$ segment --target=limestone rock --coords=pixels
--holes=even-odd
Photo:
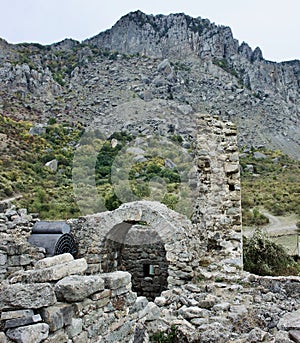
[[[300,330],[293,330],[289,331],[289,336],[293,342],[294,341],[296,343],[300,343]]]
[[[41,135],[46,133],[46,129],[45,125],[41,124],[35,124],[34,126],[29,129],[29,134],[32,135]]]
[[[87,268],[87,263],[84,258],[80,259],[72,260],[71,261],[68,255],[64,258],[70,260],[62,264],[51,265],[50,267],[40,268],[26,271],[18,272],[10,278],[11,283],[16,282],[24,282],[28,283],[35,282],[41,282],[41,283],[50,281],[54,281],[59,280],[69,275],[78,274],[84,272]],[[56,261],[60,258],[57,258],[53,260],[47,260],[53,262],[41,262],[42,266],[48,263],[55,263],[52,261]]]
[[[11,319],[6,321],[5,324],[4,329],[15,328],[21,326],[23,326],[36,323],[43,321],[42,320],[41,316],[38,314],[37,315],[27,316],[21,318]]]
[[[54,291],[52,287],[49,283],[39,283],[37,284],[20,284],[4,285],[0,294],[0,306],[2,309],[19,308],[31,308],[35,309],[53,305],[56,301],[56,297]]]
[[[70,343],[68,336],[64,329],[60,329],[60,330],[53,332],[55,333],[50,333],[48,337],[43,343]],[[86,343],[87,341],[87,336],[86,339],[84,342],[79,342],[82,343]]]
[[[91,295],[104,289],[104,281],[102,276],[95,275],[87,276],[77,276],[72,276],[66,277],[58,282],[55,286],[55,291],[56,295],[59,300],[64,300],[68,302],[82,301],[85,298]]]
[[[290,313],[287,313],[280,319],[278,324],[277,326],[279,330],[286,330],[284,331],[293,330],[300,330],[300,310],[295,311]]]
[[[201,318],[206,317],[208,313],[207,310],[194,306],[190,307],[183,306],[179,311],[179,315],[180,313],[183,317],[184,318],[188,319],[195,318]]]
[[[71,305],[65,304],[57,304],[57,305],[49,307],[42,309],[41,313],[44,321],[49,325],[49,328],[50,332],[54,332],[66,326],[71,324],[72,320],[73,313],[73,309]]]
[[[38,323],[40,324],[37,324],[26,326],[21,327],[13,329],[8,329],[6,333],[7,336],[14,341],[18,343],[39,343],[46,339],[48,336],[49,332],[49,328],[47,324],[43,323]]]
[[[254,152],[253,156],[255,160],[256,159],[265,159],[268,157],[266,155],[260,152]]]
[[[33,310],[27,309],[26,310],[22,310],[8,311],[3,311],[1,314],[1,320],[7,320],[20,318],[25,317],[29,317],[34,315],[34,314]]]
[[[160,315],[160,311],[158,306],[155,304],[151,302],[149,302],[145,308],[139,313],[139,318],[143,318],[147,321],[150,321],[158,319]]]
[[[285,331],[278,331],[275,336],[275,343],[295,343],[295,341],[291,340],[289,337],[289,333]]]
[[[0,342],[3,343],[7,343],[7,337],[4,332],[0,332]]]
[[[256,343],[257,342],[263,342],[265,337],[267,333],[267,332],[264,331],[258,328],[253,328],[248,335],[248,342]]]
[[[36,262],[35,265],[35,269],[42,269],[50,267],[72,261],[74,260],[74,257],[69,253],[66,253],[58,255],[45,258]]]
[[[45,166],[52,170],[54,172],[56,172],[58,167],[58,161],[56,159],[52,159],[54,160],[48,161],[49,162],[45,163]]]
[[[115,271],[117,272],[107,273],[101,275],[105,283],[105,287],[107,288],[114,289],[120,288],[128,285],[131,281],[131,274],[127,272],[119,271]]]
[[[73,318],[70,325],[67,328],[68,335],[71,339],[72,338],[78,335],[82,332],[83,325],[82,320],[81,318]]]

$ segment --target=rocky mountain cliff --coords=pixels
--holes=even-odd
[[[4,114],[15,118],[46,122],[52,117],[64,121],[80,121],[85,125],[97,126],[106,133],[125,128],[134,132],[165,131],[180,134],[186,141],[192,136],[195,128],[193,112],[205,111],[236,123],[239,131],[239,144],[249,146],[263,145],[269,148],[281,150],[295,157],[300,158],[300,132],[299,128],[300,106],[299,94],[300,76],[300,60],[278,63],[264,60],[260,48],[253,50],[245,43],[240,44],[232,35],[230,28],[213,24],[206,19],[192,18],[184,14],[159,15],[153,16],[137,11],[124,16],[110,29],[81,43],[70,39],[48,46],[36,44],[24,44],[12,45],[0,39],[0,111]]]

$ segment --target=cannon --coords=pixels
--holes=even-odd
[[[28,239],[29,243],[35,246],[45,248],[47,256],[52,256],[61,254],[66,253],[70,253],[75,257],[77,253],[77,245],[73,236],[70,232],[70,226],[66,222],[62,221],[39,221],[34,224],[31,234]]]

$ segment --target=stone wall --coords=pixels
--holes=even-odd
[[[179,342],[243,343],[247,342],[294,343],[300,341],[300,277],[278,278],[253,276],[241,270],[242,243],[239,169],[235,127],[229,123],[222,123],[218,119],[198,114],[198,135],[196,145],[197,185],[198,193],[192,222],[185,217],[156,202],[143,201],[125,204],[116,210],[70,220],[71,231],[78,244],[78,260],[67,254],[44,259],[45,253],[44,249],[29,246],[27,240],[36,217],[5,203],[0,203],[0,275],[1,279],[0,298],[0,343],[40,343],[113,343],[118,342],[149,343],[149,336],[158,331],[174,332],[174,326]],[[158,285],[158,279],[162,284],[162,290],[150,288],[148,282]],[[153,265],[153,269],[143,270],[146,264]],[[155,301],[151,302],[139,294],[144,294]]]
[[[131,275],[127,272],[120,271],[98,275],[84,275],[87,265],[85,259],[74,259],[70,253],[46,258],[37,262],[33,270],[15,272],[10,279],[3,282],[0,297],[1,318],[0,335],[0,342],[34,342],[59,343],[72,342],[77,343],[100,342],[107,343],[133,341],[137,320],[147,315],[142,312],[149,302],[143,297],[137,298],[137,294],[131,291]]]
[[[29,237],[33,225],[37,219],[35,215],[27,214],[27,209],[19,209],[17,210],[15,206],[11,205],[9,201],[4,203],[3,200],[0,204],[0,281],[8,277],[12,273],[18,270],[25,270],[32,267],[36,261],[44,257],[45,257],[45,249],[34,247],[27,243],[27,237]]]
[[[118,261],[114,261],[117,250],[114,250],[118,244],[125,245],[128,253],[135,259],[136,267],[129,263],[123,263],[122,268],[127,267],[131,270],[137,270],[133,277],[140,273],[138,266],[150,256],[156,265],[162,263],[163,268],[168,270],[158,277],[167,276],[167,280],[162,283],[171,287],[184,284],[194,278],[196,269],[199,264],[199,240],[195,228],[187,218],[169,209],[164,205],[157,202],[143,201],[124,204],[114,211],[95,214],[70,221],[71,231],[78,243],[79,257],[85,257],[88,264],[88,273],[92,274],[102,272],[106,270],[118,269]],[[107,244],[108,240],[116,242],[115,246]],[[147,224],[143,226],[132,225],[141,222]],[[155,258],[161,255],[161,259],[155,262]],[[146,257],[144,256],[146,248],[148,252]],[[136,280],[132,283],[136,284]]]
[[[139,295],[145,296],[150,300],[154,300],[155,297],[160,295],[162,291],[167,289],[168,267],[168,263],[166,257],[166,253],[163,242],[160,239],[157,233],[152,231],[147,234],[150,229],[140,225],[133,225],[130,229],[126,237],[127,239],[122,243],[107,239],[106,246],[107,250],[110,251],[110,261],[107,270],[103,269],[106,272],[117,270],[127,270],[132,276],[132,288]],[[152,243],[140,245],[135,244],[137,239],[137,236],[143,234],[148,236],[150,243],[152,238]]]
[[[275,343],[292,343],[299,342],[300,334],[300,277],[275,278],[255,276],[242,272],[233,279],[229,272],[218,280],[206,280],[190,283],[164,291],[151,303],[144,297],[138,297],[131,289],[131,275],[127,272],[120,271],[109,273],[90,275],[85,275],[87,264],[84,258],[74,260],[71,254],[64,254],[39,260],[31,270],[19,270],[2,282],[0,296],[0,343],[7,343],[58,343],[114,343],[118,342],[149,343],[149,338],[155,333],[162,331],[176,335],[178,341],[184,343],[230,343],[262,342]]]
[[[197,122],[198,132],[195,150],[198,179],[198,195],[193,216],[193,221],[197,227],[201,241],[206,242],[202,246],[205,253],[202,264],[207,265],[214,270],[222,270],[226,264],[242,266],[242,239],[241,204],[240,175],[236,128],[232,123],[220,121],[217,117],[212,117],[205,114],[197,115]]]

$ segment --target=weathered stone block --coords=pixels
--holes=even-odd
[[[41,283],[39,284],[22,284],[4,285],[0,294],[0,308],[4,309],[17,308],[30,308],[35,309],[39,308],[53,305],[57,300],[53,289],[51,285],[47,283]]]
[[[7,320],[19,318],[26,317],[30,317],[34,315],[34,314],[33,310],[27,309],[26,310],[22,310],[10,311],[2,312],[1,315],[1,320]]]
[[[7,343],[7,336],[3,333],[5,332],[0,332],[0,343]]]
[[[213,307],[217,302],[218,300],[216,296],[211,295],[207,295],[205,299],[201,300],[199,300],[199,306],[200,308],[209,309]]]
[[[197,318],[204,318],[208,316],[209,316],[209,314],[208,310],[199,308],[199,307],[194,306],[188,307],[183,306],[179,311],[179,314],[183,316],[182,317],[186,319]]]
[[[57,304],[57,305],[49,307],[43,309],[41,313],[44,321],[49,325],[49,329],[51,333],[58,330],[66,326],[71,324],[72,320],[73,313],[73,309],[71,305],[65,304]]]
[[[300,308],[299,310],[289,313],[287,313],[280,319],[278,324],[277,326],[279,330],[285,330],[283,331],[294,330],[300,330]]]
[[[83,326],[82,319],[78,318],[73,318],[70,325],[66,328],[69,338],[73,338],[75,336],[79,335],[82,331]]]
[[[4,329],[15,328],[21,326],[23,326],[40,322],[43,320],[39,314],[28,317],[27,315],[27,317],[19,318],[8,320],[5,323]]]
[[[111,295],[111,290],[105,289],[104,291],[95,293],[91,296],[91,298],[93,301],[97,301],[104,298],[109,298]]]
[[[7,255],[5,254],[0,253],[0,266],[2,266],[6,264],[7,262]]]
[[[285,331],[279,331],[275,333],[275,339],[274,343],[294,343],[289,337],[289,333]]]
[[[129,321],[125,323],[116,330],[114,331],[109,331],[109,332],[105,338],[104,342],[124,342],[129,340],[132,341],[134,334],[133,330],[133,323],[130,321]]]
[[[62,329],[52,333],[51,333],[45,341],[42,342],[44,343],[68,343],[70,342],[67,334],[64,329]],[[87,341],[83,342],[86,343]]]
[[[139,313],[139,319],[144,318],[148,321],[154,320],[158,319],[160,315],[160,311],[158,306],[155,304],[151,302],[149,303],[148,303],[146,307]]]
[[[130,282],[127,286],[116,289],[113,289],[111,295],[113,297],[128,293],[132,289],[132,285]]]
[[[289,331],[289,337],[296,343],[300,343],[300,330],[293,330]]]
[[[62,254],[50,257],[47,257],[43,259],[36,262],[35,265],[35,269],[42,269],[51,267],[57,265],[63,264],[74,260],[74,257],[69,253],[64,253],[66,254]]]
[[[15,256],[10,256],[7,261],[8,266],[20,266],[20,255],[13,255]]]
[[[41,342],[47,338],[49,333],[49,328],[47,324],[43,323],[38,323],[40,324],[37,324],[26,326],[21,327],[13,329],[8,329],[6,333],[7,336],[14,341],[18,343],[37,343]]]
[[[74,343],[84,343],[88,342],[88,333],[85,331],[83,332],[79,335],[75,337],[72,338],[73,342]],[[99,335],[98,340],[100,342],[101,342],[101,338]]]
[[[111,273],[101,274],[102,278],[103,278],[105,283],[105,287],[111,289],[115,289],[123,287],[128,285],[131,281],[131,274],[127,272],[120,271],[116,271]]]
[[[100,291],[104,289],[104,283],[103,278],[97,275],[93,275],[89,276],[70,276],[63,279],[58,282],[55,287],[55,292],[57,297],[61,300],[65,300],[69,302],[73,302],[80,301],[96,292]]]
[[[95,300],[95,304],[97,308],[102,308],[107,305],[110,301],[110,298],[108,297],[100,299],[96,301]]]
[[[36,282],[34,283],[43,282],[54,281],[59,280],[69,275],[78,274],[84,272],[87,268],[87,264],[85,259],[79,259],[70,261],[63,264],[55,265],[47,268],[41,269],[37,269],[19,272],[14,276],[12,276],[11,282],[23,282],[27,283]]]

